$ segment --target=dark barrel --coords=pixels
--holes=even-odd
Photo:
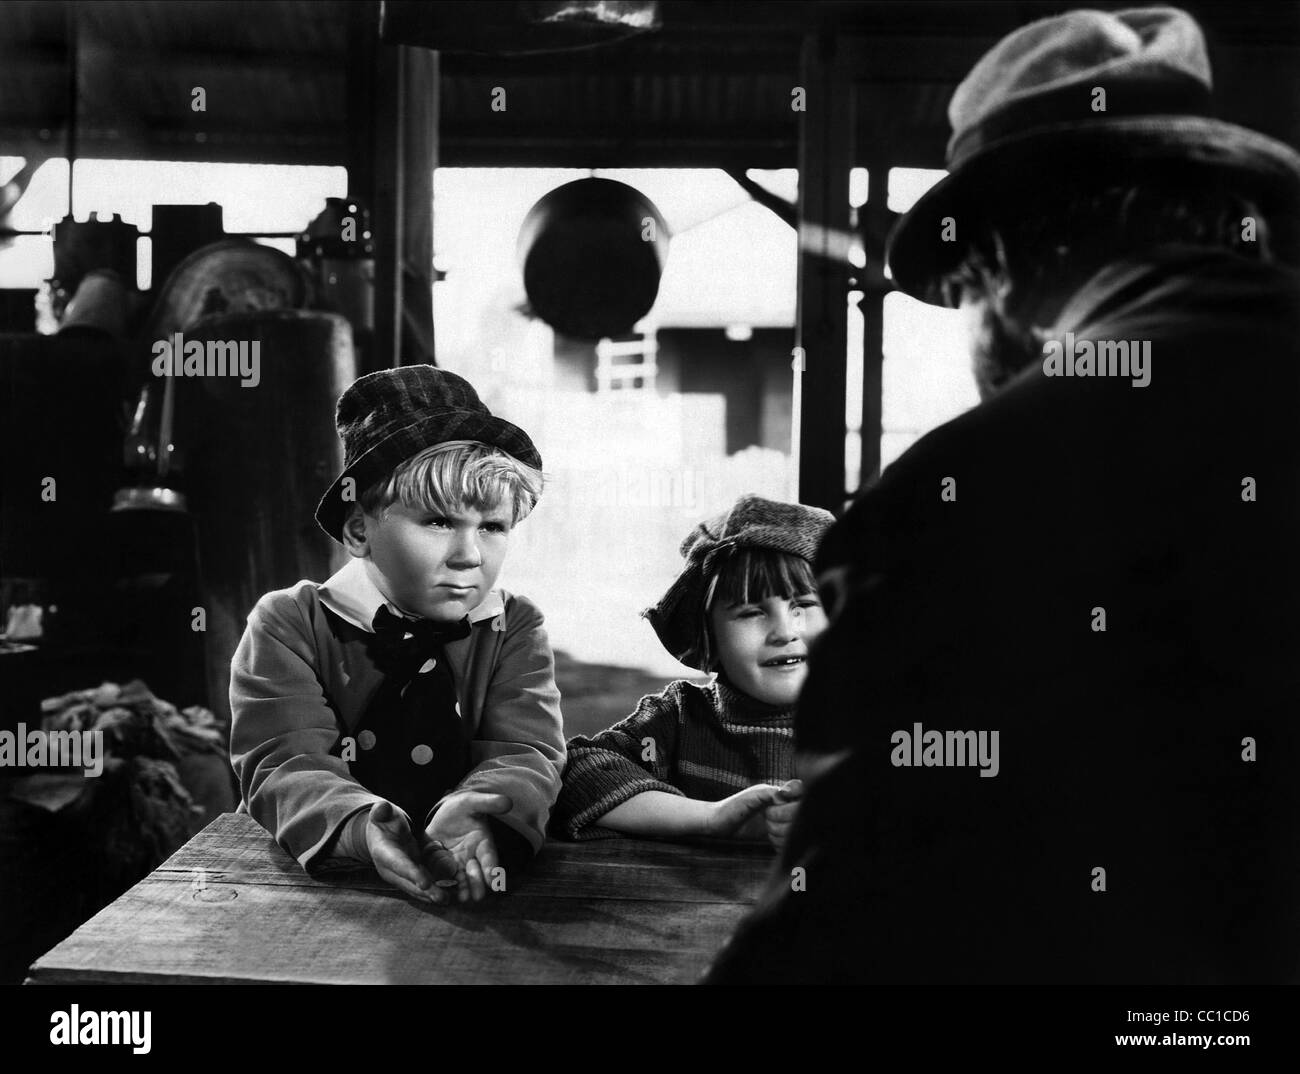
[[[185,488],[198,523],[200,567],[205,594],[209,698],[214,712],[228,718],[229,665],[249,611],[262,594],[305,578],[323,582],[342,560],[334,543],[318,527],[313,516],[320,497],[342,468],[341,449],[334,425],[335,400],[354,378],[355,361],[349,324],[342,316],[320,312],[279,310],[208,318],[184,332],[185,340],[259,343],[259,383],[245,388],[235,376],[178,379],[177,441],[192,445]]]
[[[669,234],[665,221],[653,203],[633,187],[609,179],[589,178],[568,183],[546,194],[530,209],[520,231],[516,250],[532,312],[563,335],[596,340],[626,333],[653,307],[668,252]]]

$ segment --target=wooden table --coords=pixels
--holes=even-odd
[[[695,980],[753,902],[775,861],[770,848],[726,843],[692,846],[622,838],[582,843],[548,842],[526,875],[507,877],[509,890],[476,904],[436,907],[417,905],[368,872],[311,878],[248,815],[223,814],[146,878],[33,964],[28,984],[311,983],[539,983],[544,984],[689,983]]]

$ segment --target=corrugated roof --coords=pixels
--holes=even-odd
[[[945,107],[954,85],[989,44],[1014,26],[1074,5],[1057,3],[695,3],[663,2],[662,30],[603,48],[542,56],[504,57],[442,54],[440,161],[454,165],[795,167],[798,117],[790,109],[790,89],[798,83],[803,36],[819,26],[836,26],[863,39],[859,110],[864,147],[887,144],[892,161],[910,166],[939,166],[947,133]],[[331,0],[108,0],[73,4],[51,0],[11,0],[0,8],[0,154],[62,153],[68,109],[68,26],[75,16],[79,30],[79,156],[299,163],[344,163],[347,149],[347,57],[361,20],[373,16],[377,5]],[[1208,26],[1223,113],[1300,145],[1300,6],[1241,1],[1187,5]],[[498,85],[507,89],[508,111],[490,111],[491,90]],[[206,90],[206,113],[191,108],[195,87]]]

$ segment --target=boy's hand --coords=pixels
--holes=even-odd
[[[425,830],[427,855],[433,843],[441,844],[458,865],[457,894],[460,902],[483,900],[487,893],[487,879],[498,865],[497,851],[487,821],[488,815],[501,815],[509,812],[514,805],[508,796],[470,791],[465,791],[451,795],[436,812]]]
[[[366,845],[375,869],[384,880],[414,898],[439,904],[447,902],[451,895],[442,889],[456,884],[457,868],[451,855],[423,856],[429,867],[422,863],[421,850],[405,818],[387,801],[381,801],[372,807],[367,819],[365,834]]]
[[[780,787],[770,784],[757,784],[713,804],[707,816],[705,834],[712,837],[725,836],[741,839],[760,840],[767,838],[766,831],[765,812],[767,808],[779,802]]]
[[[767,836],[774,847],[779,850],[783,846],[803,795],[803,784],[799,779],[789,780],[779,788],[775,803],[767,807],[764,814]]]

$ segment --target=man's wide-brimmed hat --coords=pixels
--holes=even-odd
[[[429,365],[412,365],[370,373],[351,384],[337,400],[336,424],[345,451],[345,467],[320,501],[315,516],[322,529],[336,540],[341,540],[342,526],[351,507],[365,488],[392,472],[398,465],[432,445],[454,441],[476,441],[495,446],[528,465],[540,470],[543,462],[530,437],[517,426],[491,414],[467,379]],[[352,478],[351,497],[344,499],[345,480]]]
[[[687,562],[678,578],[657,604],[643,612],[668,652],[686,666],[708,670],[709,657],[705,624],[706,600],[709,584],[729,555],[742,548],[765,548],[798,556],[812,563],[822,538],[835,519],[831,513],[819,508],[774,501],[751,495],[742,496],[733,507],[696,525],[679,547]]]
[[[1252,130],[1211,117],[1211,74],[1202,30],[1186,12],[1166,6],[1109,12],[1078,10],[1032,23],[1012,33],[982,57],[955,92],[948,108],[953,132],[947,148],[948,175],[928,191],[896,225],[889,242],[888,261],[895,284],[907,294],[933,304],[948,304],[938,284],[963,260],[973,223],[1000,209],[1014,213],[1027,191],[1080,180],[1142,178],[1162,170],[1184,182],[1223,184],[1255,201],[1260,211],[1294,213],[1300,202],[1300,155],[1288,146]]]

